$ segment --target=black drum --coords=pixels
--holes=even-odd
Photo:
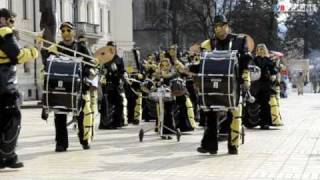
[[[204,109],[224,109],[228,110],[236,107],[239,103],[240,91],[238,80],[238,60],[236,55],[237,51],[215,51],[211,52],[207,52],[202,56],[202,60],[200,64],[200,74],[196,80],[199,87],[199,93],[200,107]]]
[[[67,112],[72,112],[78,114],[80,111],[80,106],[79,102],[81,97],[81,61],[78,59],[69,59],[64,57],[60,57],[50,56],[47,61],[47,70],[44,77],[44,90],[43,92],[44,108],[47,108],[49,110],[59,110]]]
[[[186,87],[186,83],[184,79],[179,78],[175,78],[170,81],[170,86],[171,92],[173,96],[181,96],[185,95],[186,91],[187,91]]]
[[[151,92],[149,95],[149,99],[150,99],[157,102],[162,98],[163,102],[165,102],[174,101],[174,97],[173,97],[170,89],[166,87],[162,87],[162,86],[158,88],[157,89],[155,92]]]

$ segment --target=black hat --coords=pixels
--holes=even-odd
[[[106,45],[109,46],[116,47],[116,43],[113,41],[108,41]]]
[[[70,22],[64,22],[60,25],[60,29],[59,27],[60,31],[63,27],[69,27],[67,28],[73,29],[74,27],[74,25]]]
[[[8,19],[12,17],[16,17],[16,14],[9,10],[5,8],[1,8],[0,11],[0,17],[4,17],[4,18]]]
[[[214,18],[214,24],[221,23],[227,24],[228,22],[227,18],[223,15],[216,15]]]

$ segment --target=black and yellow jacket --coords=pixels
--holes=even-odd
[[[15,36],[12,29],[8,27],[2,26],[4,27],[0,27],[0,81],[0,94],[12,93],[16,93],[17,91],[16,64],[22,64],[28,62],[37,58],[38,56],[38,52],[36,48],[32,47],[24,48],[20,49],[15,38]]]
[[[8,27],[0,27],[0,64],[22,64],[28,62],[37,58],[38,56],[38,52],[36,48],[32,47],[24,48],[20,49],[18,45],[12,29]]]
[[[253,59],[251,55],[248,50],[247,41],[246,36],[242,35],[234,34],[228,34],[226,38],[223,40],[219,40],[215,38],[204,41],[201,45],[201,49],[205,51],[211,51],[215,49],[218,50],[229,50],[230,42],[232,42],[231,46],[232,45],[230,50],[237,50],[238,52],[239,67],[240,79],[240,83],[242,83],[245,81],[249,81],[250,83],[250,73],[248,67],[249,64],[252,60]]]

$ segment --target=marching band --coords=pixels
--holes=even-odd
[[[79,141],[83,149],[90,149],[94,135],[97,113],[100,112],[99,130],[119,129],[131,123],[139,125],[143,119],[147,122],[155,119],[154,130],[164,139],[168,140],[172,139],[171,135],[176,134],[179,142],[181,134],[196,130],[198,121],[199,126],[205,126],[203,137],[197,151],[201,153],[218,154],[218,142],[224,134],[228,139],[228,154],[238,154],[240,145],[243,141],[244,125],[250,128],[260,125],[262,129],[267,129],[271,126],[283,126],[277,96],[277,64],[271,59],[267,47],[263,44],[259,44],[256,48],[255,57],[251,53],[254,45],[250,36],[242,34],[231,34],[229,23],[225,16],[219,15],[215,16],[213,29],[215,37],[207,40],[201,44],[195,44],[186,55],[187,62],[182,59],[176,44],[171,45],[167,51],[161,51],[156,54],[150,54],[145,61],[137,61],[137,67],[142,67],[130,72],[126,71],[124,60],[117,53],[117,44],[112,41],[107,42],[105,46],[92,53],[83,35],[76,36],[74,24],[65,21],[60,26],[62,41],[58,43],[51,43],[51,47],[45,48],[42,43],[47,42],[37,35],[37,48],[33,47],[18,48],[13,31],[14,19],[15,15],[7,9],[0,9],[0,15],[0,96],[2,100],[0,104],[0,135],[8,139],[0,138],[0,167],[19,168],[23,166],[15,152],[15,148],[20,129],[21,114],[17,103],[18,97],[18,90],[16,86],[16,65],[25,63],[37,58],[39,50],[45,51],[45,66],[43,92],[43,112],[42,116],[45,120],[50,112],[54,112],[56,152],[66,152],[69,145],[68,141],[67,120],[68,114],[72,114],[78,130]],[[254,108],[249,104],[255,102],[261,109],[254,125],[246,123],[248,118],[254,118],[246,113],[249,108]],[[142,142],[145,131],[141,130],[139,135]],[[259,77],[250,78],[257,72]],[[254,71],[249,68],[255,66]]]

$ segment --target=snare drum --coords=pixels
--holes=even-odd
[[[79,102],[81,97],[81,59],[73,59],[62,57],[50,56],[47,60],[47,70],[44,75],[45,75],[44,82],[44,89],[43,93],[44,99],[44,108],[51,110],[59,110],[67,112],[72,112],[78,114],[80,111],[80,106]]]
[[[181,96],[185,95],[186,91],[186,84],[185,80],[184,80],[180,78],[175,78],[170,81],[170,85],[171,93],[173,96]]]
[[[157,101],[157,103],[162,96],[162,100],[165,102],[173,101],[174,99],[174,98],[171,93],[170,90],[170,89],[163,87],[159,87],[156,92],[152,92],[149,94],[149,98],[154,101]]]

